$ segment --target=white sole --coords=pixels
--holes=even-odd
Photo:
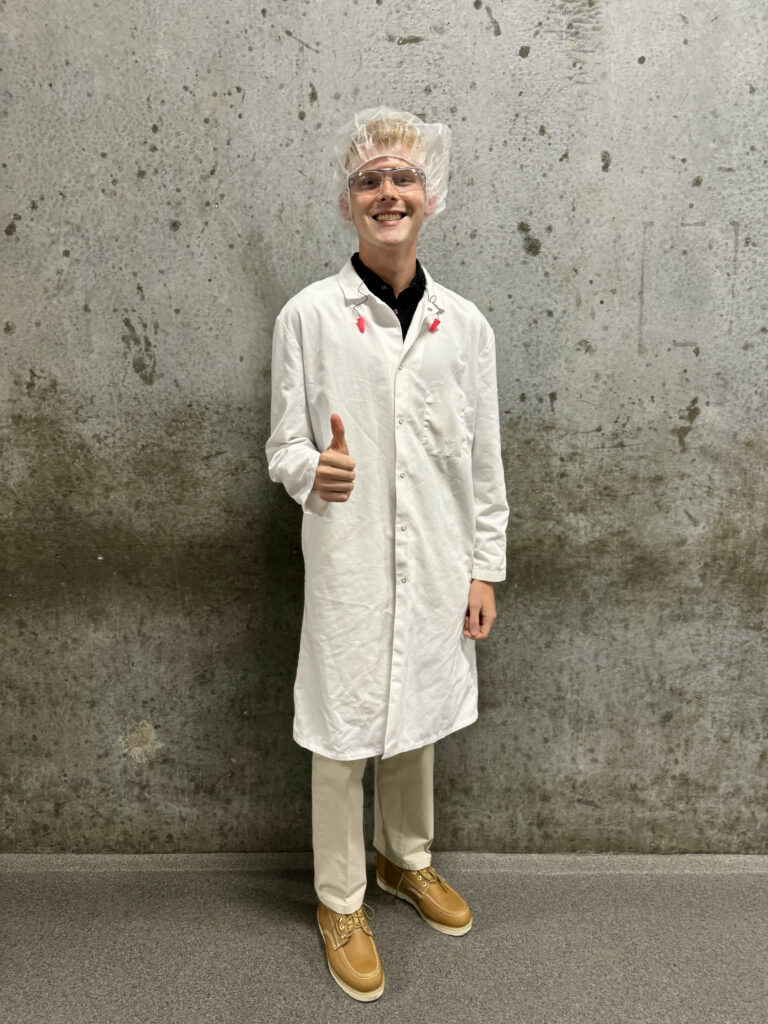
[[[452,927],[438,923],[425,916],[417,902],[404,893],[399,892],[392,886],[381,878],[377,872],[376,880],[379,887],[385,891],[407,902],[417,910],[424,921],[434,929],[444,934],[459,936],[467,933],[472,927],[472,919],[464,926],[456,927]]]
[[[366,1002],[378,999],[382,994],[384,990],[385,984],[384,980],[379,988],[370,992],[362,992],[354,989],[342,980],[333,970],[327,957],[327,948],[326,950],[326,960],[330,974],[341,989],[348,995],[358,1001]],[[323,945],[326,949],[325,935],[319,921],[318,926],[323,941]]]

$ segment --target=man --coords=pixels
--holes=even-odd
[[[494,335],[475,305],[436,283],[417,261],[417,240],[424,223],[444,207],[447,189],[449,129],[405,113],[382,108],[360,112],[340,136],[338,163],[341,213],[357,232],[359,249],[338,274],[309,286],[288,302],[276,321],[272,357],[272,432],[266,447],[270,475],[303,507],[302,544],[305,563],[305,600],[294,700],[294,740],[312,752],[312,815],[317,917],[331,974],[345,992],[363,1002],[380,997],[385,979],[369,923],[372,912],[363,901],[366,884],[362,779],[368,757],[375,757],[375,840],[378,886],[413,905],[428,925],[447,935],[464,935],[473,923],[467,903],[432,866],[434,742],[477,719],[476,640],[487,638],[496,616],[493,583],[505,579],[505,536],[508,514],[500,449]]]

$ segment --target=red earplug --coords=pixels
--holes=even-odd
[[[365,322],[363,317],[358,317],[356,322],[359,330],[363,334],[365,330]]]
[[[429,328],[430,333],[431,332],[435,332],[440,324],[440,320],[436,318],[432,323]]]

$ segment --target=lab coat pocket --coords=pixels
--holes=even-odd
[[[468,441],[466,425],[467,404],[465,395],[456,382],[452,381],[438,383],[427,392],[425,406],[421,439],[426,451],[435,456],[448,457],[459,457]]]

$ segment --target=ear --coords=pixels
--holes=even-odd
[[[347,193],[340,193],[338,200],[338,204],[340,212],[343,218],[348,221],[352,221],[351,211],[349,205],[349,198]]]
[[[437,196],[434,194],[428,197],[425,208],[425,216],[429,216],[433,214],[437,203]]]

